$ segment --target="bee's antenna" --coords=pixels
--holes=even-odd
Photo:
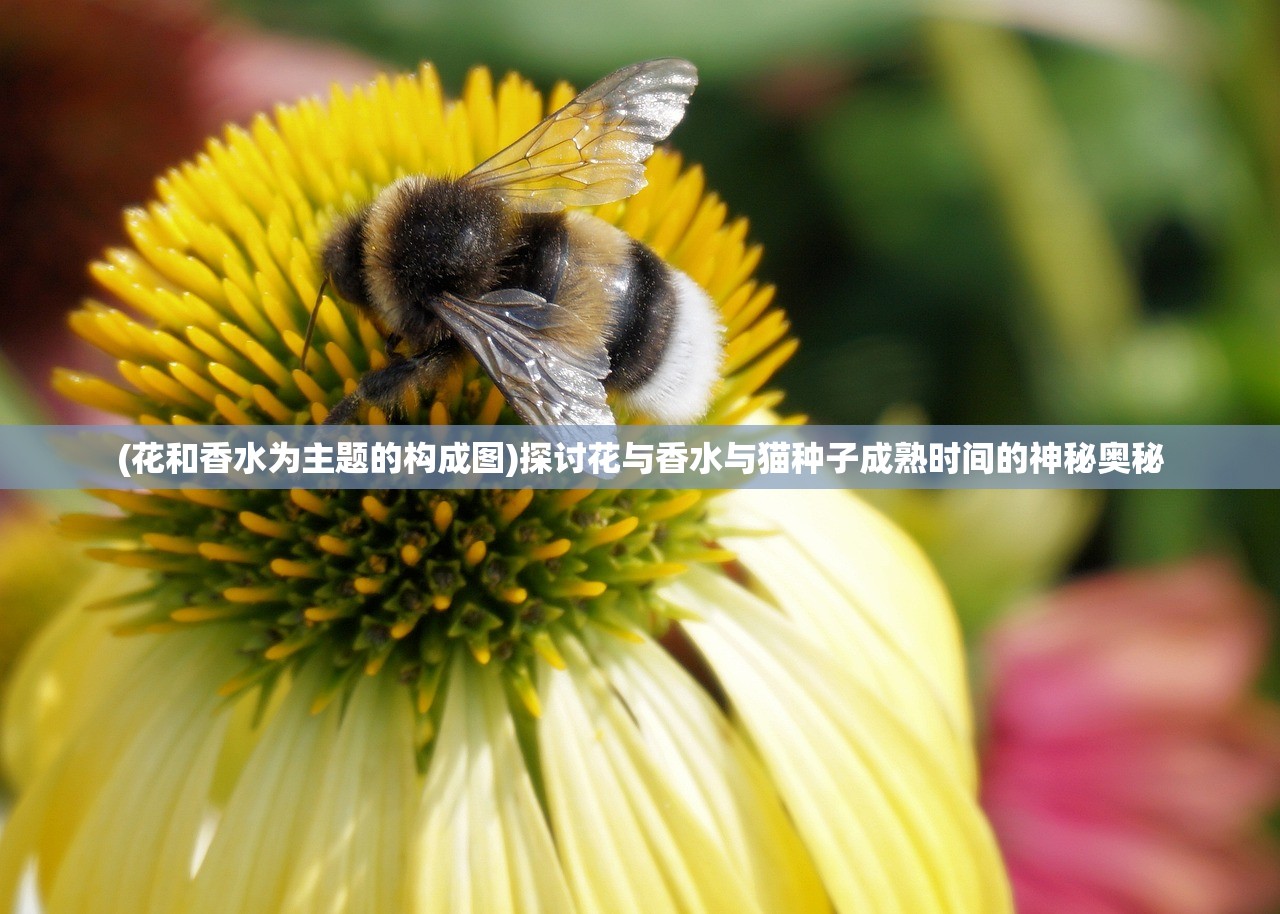
[[[305,334],[300,360],[301,365],[305,370],[305,364],[325,289],[329,284],[329,278],[325,277],[319,289],[315,303],[310,315]]]

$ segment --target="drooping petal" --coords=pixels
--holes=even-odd
[[[972,795],[951,770],[928,754],[879,697],[777,611],[744,588],[723,576],[695,568],[663,592],[675,605],[702,619],[681,624],[710,664],[769,771],[841,914],[872,911],[882,914],[920,914],[924,912],[966,912],[996,914],[1011,908],[996,847]]]
[[[725,848],[695,814],[650,756],[631,717],[577,640],[566,639],[560,645],[569,667],[563,672],[543,666],[539,687],[545,701],[538,739],[551,821],[571,890],[581,911],[607,911],[619,914],[707,914],[760,912],[748,884],[736,871]]]
[[[418,782],[414,761],[414,733],[410,701],[398,684],[381,677],[360,680],[342,714],[342,723],[326,755],[324,769],[315,789],[304,843],[294,851],[293,875],[280,914],[375,914],[407,910],[405,887],[412,805]]]
[[[182,711],[153,720],[137,737],[99,794],[63,864],[47,906],[48,914],[117,914],[121,911],[136,911],[140,914],[171,914],[188,885],[202,827],[209,812],[209,789],[222,741],[226,717],[217,714],[218,698],[215,691],[194,689],[184,696]],[[224,661],[218,674],[225,679],[232,666]]]
[[[395,751],[376,762],[381,771],[372,782],[356,783],[356,771],[370,772],[376,745],[389,749],[395,742],[395,714],[383,708],[369,720],[342,725],[343,709],[337,702],[318,715],[311,712],[324,665],[316,664],[304,671],[265,726],[230,796],[183,910],[196,914],[255,914],[285,910],[295,891],[315,892],[316,866],[348,867],[347,875],[365,880],[360,904],[393,905],[402,901],[397,880],[365,871],[348,855],[355,847],[340,833],[345,827],[355,830],[350,839],[367,842],[354,850],[367,862],[370,842],[381,842],[375,846],[397,846],[378,829],[404,821],[396,813],[413,802],[413,792],[404,786]],[[386,732],[367,735],[372,745],[358,746],[359,727],[380,727]],[[344,756],[360,760],[360,768],[344,771],[335,763]],[[349,778],[336,796],[324,796],[323,788]],[[369,807],[350,808],[352,791]],[[394,872],[394,855],[379,862]],[[412,743],[406,740],[400,749],[411,757]],[[398,910],[394,906],[367,910]]]
[[[556,855],[554,844],[517,739],[514,721],[497,670],[481,667],[462,657],[452,665],[444,715],[423,793],[421,817],[412,853],[415,914],[573,914],[575,909]]]
[[[188,634],[149,639],[136,667],[96,699],[83,725],[20,802],[0,838],[0,898],[12,899],[28,860],[37,860],[42,896],[49,900],[49,912],[170,911],[175,897],[188,880],[222,736],[217,716],[217,686],[234,671],[236,660],[228,639]],[[126,827],[131,840],[119,840]]]
[[[960,662],[960,639],[943,638],[928,629],[943,625],[943,633],[956,633],[950,618],[950,605],[921,555],[872,509],[844,493],[750,492],[731,493],[717,503],[717,518],[729,527],[760,528],[764,523],[775,527],[775,534],[726,536],[720,542],[732,551],[783,612],[802,629],[830,648],[834,656],[892,709],[937,758],[947,761],[970,787],[977,783],[967,709],[954,700],[950,670]],[[833,566],[815,557],[815,551],[834,547],[867,563],[875,572],[862,575],[848,573],[855,561]],[[806,513],[806,495],[820,495],[823,510]],[[772,496],[782,493],[790,500],[785,510]],[[798,539],[795,531],[804,527],[809,536]]]
[[[591,638],[588,643],[600,669],[632,715],[654,763],[691,810],[718,839],[765,914],[800,914],[829,911],[831,906],[809,855],[798,837],[757,757],[702,687],[667,652],[650,640],[632,644],[608,636]]]
[[[140,655],[150,647],[150,638],[115,638],[109,629],[120,621],[119,613],[87,612],[85,607],[93,602],[145,586],[145,575],[108,567],[93,576],[63,611],[32,641],[6,687],[2,735],[6,772],[17,786],[24,787],[56,758],[68,740],[92,716],[96,702],[80,700],[86,694],[99,696],[112,692],[119,678],[137,668]]]
[[[714,518],[729,527],[778,532],[778,536],[726,536],[722,541],[739,555],[801,629],[843,650],[858,645],[867,661],[875,665],[873,677],[892,700],[910,699],[902,714],[930,745],[970,746],[972,726],[961,639],[952,608],[939,579],[916,545],[877,511],[846,491],[732,491],[716,501]],[[950,733],[941,729],[919,694],[922,683],[945,714]],[[841,596],[855,611],[830,611]]]

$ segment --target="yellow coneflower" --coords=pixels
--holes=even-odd
[[[65,517],[63,532],[104,541],[90,553],[109,564],[40,640],[14,682],[6,726],[21,797],[0,840],[0,898],[9,898],[30,873],[48,914],[353,912],[859,912],[999,914],[1010,907],[1002,867],[977,804],[960,646],[947,600],[914,546],[872,510],[846,494],[635,491],[313,492],[309,491],[101,493],[116,513]],[[309,371],[295,369],[320,279],[315,251],[331,223],[404,173],[463,173],[572,97],[561,85],[545,100],[522,79],[473,71],[459,102],[447,102],[430,67],[278,111],[210,142],[201,156],[160,179],[157,201],[126,216],[135,247],[112,251],[93,273],[128,311],[93,302],[72,319],[78,333],[118,358],[123,384],[66,371],[55,382],[70,397],[143,423],[287,423],[315,421],[386,357],[378,333],[337,302],[322,307]],[[726,331],[724,378],[708,419],[735,424],[779,402],[763,385],[795,348],[769,288],[751,277],[761,254],[695,169],[660,151],[648,163],[648,187],[630,199],[595,210],[692,276],[719,305]],[[514,418],[486,377],[473,366],[404,408],[405,422],[488,423]]]

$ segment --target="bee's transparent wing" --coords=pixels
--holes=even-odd
[[[448,295],[441,297],[436,312],[444,323],[474,356],[496,384],[517,414],[529,424],[542,427],[549,438],[567,443],[592,440],[593,434],[580,429],[589,426],[615,426],[602,382],[611,369],[604,343],[596,339],[585,349],[569,346],[556,338],[555,332],[575,319],[567,309],[526,290],[504,288],[472,301]]]
[[[477,166],[463,179],[470,184],[495,189],[514,207],[527,211],[557,211],[565,207],[598,205],[631,196],[645,185],[644,166],[655,145],[665,139],[679,122],[697,82],[696,68],[686,60],[670,58],[641,62],[619,70],[593,84],[506,149]]]

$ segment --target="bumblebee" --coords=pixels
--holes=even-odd
[[[467,353],[474,357],[522,419],[555,437],[575,426],[614,426],[607,393],[630,409],[663,423],[693,422],[706,412],[722,356],[721,328],[712,301],[694,281],[617,228],[571,207],[593,206],[629,197],[645,185],[644,162],[680,121],[698,79],[694,65],[678,58],[636,63],[597,81],[514,143],[459,178],[407,175],[388,186],[366,207],[336,224],[324,241],[321,258],[325,280],[339,296],[362,310],[385,335],[390,364],[362,375],[355,391],[334,406],[324,423],[351,423],[362,402],[393,411],[408,388],[434,389]],[[301,354],[305,360],[324,288],[323,284]]]

